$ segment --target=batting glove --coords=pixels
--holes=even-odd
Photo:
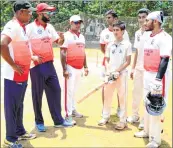
[[[119,77],[120,73],[118,72],[114,72],[116,73],[112,73],[115,79],[117,79]]]
[[[152,80],[152,84],[151,82],[150,87],[151,95],[162,95],[162,81],[160,80],[156,80],[156,78],[153,82]]]

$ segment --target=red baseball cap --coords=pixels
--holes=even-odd
[[[47,5],[49,4],[43,3],[39,3],[36,7],[38,12],[40,12],[46,10],[50,11],[54,11],[56,8],[52,6]]]

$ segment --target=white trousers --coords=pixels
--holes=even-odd
[[[66,116],[70,116],[72,115],[72,111],[76,109],[76,105],[75,94],[79,84],[81,77],[81,69],[77,69],[72,67],[73,66],[67,65],[67,70],[69,73],[69,79],[65,79],[65,83],[64,88],[65,86],[64,90],[65,90],[64,94],[65,98],[65,106]]]
[[[141,101],[143,97],[143,77],[144,71],[142,70],[135,69],[134,76],[133,84],[132,99],[133,97],[132,104],[132,115],[135,116],[139,117],[139,110]]]
[[[149,141],[155,141],[159,146],[161,143],[161,132],[162,128],[161,121],[161,115],[159,116],[153,116],[149,114],[148,113],[145,107],[144,118],[144,131],[149,134]],[[144,73],[144,96],[145,98],[149,91],[149,85],[152,81],[153,80],[155,79],[157,73],[145,72]],[[169,84],[170,84],[169,82],[170,78],[170,73],[168,70],[165,74],[165,83],[163,84],[165,88],[165,94],[164,98],[166,103],[167,103],[168,97]]]
[[[126,123],[127,113],[127,103],[128,87],[128,75],[127,71],[125,72],[123,72],[117,80],[112,83],[108,84],[104,87],[104,103],[103,107],[102,116],[104,118],[109,118],[111,113],[111,109],[113,94],[116,87],[118,95],[119,96],[120,110],[120,122],[122,122]]]

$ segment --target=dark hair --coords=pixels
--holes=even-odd
[[[113,16],[111,17],[117,18],[118,17],[117,13],[113,10],[110,10],[106,12],[105,15],[109,15],[109,14]]]
[[[161,22],[162,21],[163,22],[164,15],[163,11],[160,11]]]
[[[150,10],[146,8],[143,8],[138,10],[138,14],[142,13],[146,13],[148,15],[150,12]]]
[[[115,24],[113,24],[113,27],[117,27],[121,29],[121,30],[125,30],[126,28],[126,26],[124,22],[122,21],[120,21]]]

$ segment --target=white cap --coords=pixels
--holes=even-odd
[[[147,19],[157,20],[158,22],[163,23],[163,12],[161,11],[155,11],[150,13],[149,13],[147,17]]]
[[[79,21],[83,22],[81,18],[79,17],[81,16],[75,15],[74,15],[70,17],[70,24],[71,22],[75,22]]]

